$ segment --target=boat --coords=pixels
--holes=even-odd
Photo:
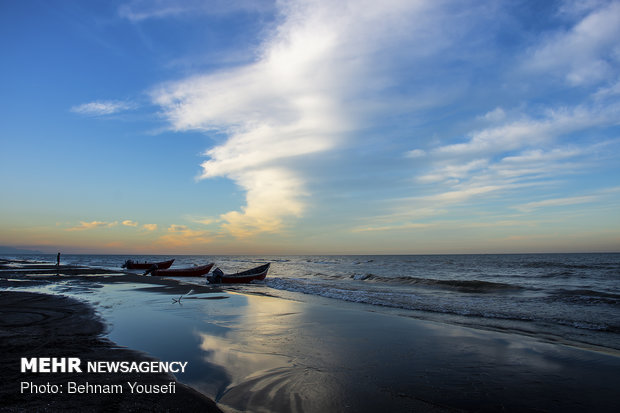
[[[152,268],[155,264],[158,269],[166,269],[170,267],[175,260],[176,259],[171,259],[171,260],[159,262],[135,262],[132,260],[127,260],[122,266],[122,268],[131,269],[137,269],[146,270]]]
[[[270,267],[270,263],[248,270],[232,274],[225,274],[221,269],[217,268],[214,270],[212,275],[207,277],[208,281],[211,283],[221,283],[225,284],[240,283],[249,283],[255,280],[264,280]]]
[[[163,269],[155,268],[147,270],[144,275],[151,274],[151,276],[183,277],[198,277],[202,276],[206,274],[210,271],[214,264],[215,263],[210,263],[210,264],[199,266],[185,268]]]

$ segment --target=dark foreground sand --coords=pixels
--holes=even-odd
[[[163,373],[128,373],[123,375],[106,373],[82,373],[78,375],[65,373],[20,373],[20,361],[22,357],[79,357],[84,364],[88,361],[141,361],[154,360],[144,354],[117,346],[103,337],[105,326],[88,305],[67,297],[35,293],[2,290],[0,294],[0,367],[2,382],[0,389],[0,410],[6,411],[180,411],[220,412],[215,403],[200,393],[176,381],[174,377]],[[106,385],[133,382],[148,385],[166,385],[175,381],[175,394],[130,394],[128,386],[124,385],[124,394],[69,394],[66,390],[68,381]],[[39,385],[62,385],[65,392],[56,394],[34,394],[29,390],[21,391],[21,382],[29,382]],[[36,280],[30,281],[11,282],[11,276],[20,275],[0,263],[0,271],[3,277],[0,281],[0,287],[28,284],[36,284]],[[92,270],[62,267],[61,271],[65,276],[92,273]],[[36,266],[31,271],[40,274],[55,273],[56,268],[48,266]],[[171,289],[175,288],[174,283],[168,283]]]

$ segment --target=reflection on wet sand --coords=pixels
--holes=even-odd
[[[280,411],[306,411],[318,409],[333,410],[338,408],[337,397],[333,392],[336,387],[334,382],[330,384],[329,375],[319,368],[304,364],[304,360],[300,352],[305,346],[301,347],[298,337],[303,336],[302,322],[297,303],[268,297],[244,296],[245,305],[239,308],[240,312],[239,316],[229,320],[226,331],[223,335],[214,335],[203,332],[199,333],[201,341],[200,347],[205,353],[205,361],[225,368],[229,381],[219,389],[216,399],[219,403],[238,409],[251,411],[261,406]],[[322,360],[328,364],[330,360]]]
[[[416,320],[406,317],[370,312],[357,305],[328,305],[330,300],[319,300],[312,304],[267,297],[247,295],[233,297],[234,307],[223,309],[230,316],[231,309],[236,316],[224,318],[205,311],[205,322],[216,321],[221,328],[217,333],[206,328],[199,332],[201,350],[207,363],[222,368],[227,379],[218,388],[216,400],[224,406],[243,411],[312,412],[335,411],[453,411],[459,409],[482,411],[546,409],[550,411],[564,411],[587,401],[603,411],[613,411],[619,402],[612,384],[620,371],[620,358],[537,341],[530,338]]]

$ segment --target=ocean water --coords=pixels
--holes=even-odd
[[[620,253],[601,254],[517,254],[487,255],[305,256],[133,256],[107,255],[62,255],[61,263],[119,270],[125,259],[156,261],[176,257],[173,268],[190,266],[213,262],[225,272],[236,272],[271,261],[272,265],[266,280],[247,285],[230,285],[223,288],[241,292],[266,294],[287,299],[308,300],[320,296],[327,305],[332,300],[362,303],[369,311],[392,312],[411,317],[533,336],[549,341],[620,350]],[[55,255],[33,255],[14,258],[55,262]],[[192,283],[206,284],[205,278],[183,280]]]

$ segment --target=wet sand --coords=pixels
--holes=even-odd
[[[221,291],[208,286],[190,286],[171,280],[119,274],[77,275],[98,272],[60,271],[60,277],[42,272],[39,280],[36,268],[11,272],[0,264],[0,287],[52,286],[53,291],[84,297],[113,328],[109,333],[110,339],[163,360],[187,360],[193,369],[177,378],[192,388],[212,397],[224,411],[318,412],[331,411],[371,412],[376,411],[481,411],[620,412],[620,395],[616,389],[620,378],[620,358],[618,354],[571,347],[520,335],[478,330],[452,325],[418,320],[400,313],[381,311],[369,306],[335,302],[328,299],[308,297],[301,301],[270,297],[266,288],[231,288]],[[2,334],[9,334],[13,356],[2,355],[2,363],[15,363],[33,342],[40,342],[50,335],[48,330],[35,326],[34,330],[22,319],[23,331],[2,325]],[[89,330],[112,352],[114,345],[101,338],[102,328],[92,310],[84,311],[84,304],[56,295],[53,307],[64,314],[74,305],[81,307],[77,324]],[[30,354],[41,356],[41,348],[56,349],[54,354],[68,356],[71,348],[53,343],[35,347]],[[33,403],[36,410],[47,405],[32,400],[20,401],[16,392],[5,391],[12,406],[21,408],[23,403]],[[69,403],[79,409],[102,405],[71,397],[53,408]],[[60,316],[59,323],[68,328],[65,342],[74,341],[83,335],[72,331],[72,324]],[[144,407],[148,401],[130,397],[123,403]],[[2,311],[24,309],[25,305],[9,301]],[[195,291],[178,303],[172,301],[191,289]],[[93,348],[98,352],[98,345],[82,345],[82,351]],[[18,336],[34,334],[19,345]],[[16,373],[15,381],[22,380],[23,374]],[[187,406],[186,411],[197,411],[193,406]],[[101,354],[86,357],[107,358]],[[108,378],[118,381],[118,375]]]
[[[204,395],[185,385],[177,382],[173,376],[163,373],[128,373],[123,375],[107,373],[21,373],[20,368],[21,357],[76,357],[81,359],[83,364],[89,361],[155,361],[151,356],[129,349],[119,347],[104,337],[107,328],[91,306],[68,297],[20,291],[6,290],[6,288],[21,288],[40,284],[42,278],[35,277],[50,274],[56,278],[57,268],[46,265],[23,265],[19,270],[6,266],[7,262],[0,262],[0,366],[3,384],[0,388],[0,411],[127,411],[187,412],[191,411],[220,412],[215,403]],[[123,383],[123,394],[92,393],[88,394],[69,394],[66,387],[69,381],[84,384],[108,386]],[[131,394],[126,382],[148,385],[168,386],[174,381],[174,394]],[[104,272],[95,270],[73,267],[60,267],[58,277],[74,276]],[[54,394],[33,392],[32,385],[22,391],[22,382],[33,383],[40,389],[51,389],[55,386],[62,386],[63,392]],[[162,288],[175,289],[179,285],[161,280]],[[34,276],[24,279],[24,272]]]

